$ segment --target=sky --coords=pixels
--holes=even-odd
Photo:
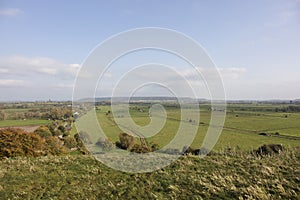
[[[132,29],[147,27],[158,27],[170,29],[180,32],[192,38],[202,46],[215,64],[218,69],[223,81],[227,99],[255,99],[259,100],[276,99],[300,99],[300,0],[253,0],[243,1],[237,0],[217,1],[191,0],[185,1],[169,0],[163,1],[155,0],[151,1],[141,0],[84,1],[32,0],[23,1],[17,0],[0,0],[0,101],[71,100],[74,83],[78,71],[95,47],[108,38],[121,32]],[[132,68],[131,64],[143,64],[143,62],[158,62],[170,65],[175,65],[180,74],[190,74],[188,67],[181,69],[184,62],[163,53],[147,51],[130,56],[114,64],[97,86],[106,90],[98,89],[97,96],[108,96],[112,93],[106,91],[116,83],[124,73]],[[146,87],[138,92],[139,95],[162,95],[167,94],[156,88]],[[202,93],[197,96],[207,98],[207,92]],[[166,80],[170,78],[167,72],[166,76]],[[194,76],[187,76],[189,79]]]

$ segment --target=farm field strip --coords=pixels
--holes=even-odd
[[[282,117],[282,112],[273,116],[265,116],[266,113],[262,112],[258,115],[252,115],[250,116],[244,115],[237,117],[233,113],[228,113],[226,119],[224,128],[218,143],[215,147],[215,149],[221,149],[227,146],[239,146],[242,150],[247,150],[258,147],[259,145],[271,143],[281,143],[290,146],[300,146],[299,138],[300,134],[296,131],[300,129],[299,122],[300,115],[296,113],[292,113],[292,115],[287,118]],[[191,147],[197,148],[201,145],[207,130],[210,120],[210,112],[202,110],[200,113],[200,122],[191,122],[187,119],[180,120],[180,110],[177,108],[167,108],[167,123],[163,129],[156,135],[147,139],[149,142],[156,142],[161,146],[165,145],[174,137],[174,133],[176,133],[176,127],[179,127],[180,122],[187,123],[200,127]],[[114,141],[118,141],[118,135],[121,131],[117,126],[112,116],[104,114],[111,108],[108,106],[102,106],[101,111],[97,111],[98,120],[104,131],[107,135],[110,138]],[[146,108],[141,106],[141,108],[145,111],[141,113],[136,110],[130,112],[132,120],[136,122],[139,125],[146,125],[150,122],[150,118]],[[263,131],[271,135],[269,136],[258,135]],[[193,119],[193,116],[198,113],[189,112],[191,113],[190,118]],[[279,135],[273,134],[280,131]],[[281,117],[277,117],[279,114]]]
[[[49,124],[49,120],[43,120],[35,119],[33,120],[6,120],[0,121],[0,127],[8,127],[25,126],[29,126],[42,125]]]

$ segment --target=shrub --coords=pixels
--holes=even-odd
[[[81,131],[77,134],[79,134],[79,137],[81,141],[85,144],[92,144],[92,142],[93,144],[92,139],[88,133],[84,131]]]
[[[77,144],[78,149],[82,154],[86,155],[90,154],[90,153],[85,146],[82,141],[78,133],[77,132],[74,136],[75,139]]]
[[[266,144],[262,146],[257,149],[256,154],[261,156],[266,155],[270,155],[277,154],[284,150],[283,145],[279,144],[270,144],[266,145]]]
[[[151,152],[151,149],[144,146],[138,144],[134,144],[130,151],[136,153],[146,153]]]
[[[155,151],[159,150],[159,145],[157,143],[153,142],[151,144],[150,142],[151,151]]]
[[[182,153],[177,149],[171,148],[169,148],[165,150],[160,150],[160,152],[173,155],[178,155]]]
[[[183,146],[182,154],[187,155],[207,155],[209,152],[209,150],[204,147],[203,147],[199,149],[194,149],[190,147],[186,146],[184,148]],[[228,150],[230,151],[229,147],[228,149],[227,147],[227,152]]]
[[[47,140],[45,141],[47,150],[47,154],[56,155],[60,155],[66,153],[67,153],[67,149],[63,146],[63,143],[59,138],[52,136],[45,139]]]
[[[0,158],[5,157],[15,157],[20,156],[35,157],[49,154],[54,155],[59,155],[67,152],[67,149],[63,145],[62,141],[56,137],[52,136],[47,137],[43,139],[39,134],[35,133],[27,133],[20,129],[15,129],[9,128],[0,130]]]
[[[113,149],[114,148],[114,144],[109,140],[105,138],[101,138],[103,137],[99,138],[97,142],[96,143],[97,146],[101,147],[103,151],[109,151]]]
[[[20,129],[16,129],[8,128],[9,129],[4,129],[0,130],[0,158],[5,157],[10,157],[23,156],[34,157],[39,156],[44,154],[45,147],[42,139],[38,134],[34,133],[27,133]]]
[[[119,136],[119,140],[120,142],[115,144],[120,145],[117,147],[119,147],[126,150],[131,149],[134,145],[135,141],[134,143],[134,137],[126,133],[121,133]]]
[[[75,148],[77,144],[76,140],[74,140],[76,139],[70,136],[66,137],[64,139],[64,146],[65,146],[70,149],[73,148]]]
[[[182,150],[182,153],[185,155],[192,154],[194,150],[194,149],[188,146],[184,146]]]
[[[60,127],[59,125],[57,129],[61,131],[63,133],[65,133],[66,129],[63,125],[60,125]]]
[[[51,132],[47,126],[41,126],[35,130],[34,133],[36,133],[43,138],[49,137],[53,135],[52,134]]]

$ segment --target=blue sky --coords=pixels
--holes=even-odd
[[[300,98],[300,36],[300,0],[295,0],[203,1],[199,0],[181,1],[144,1],[140,0],[106,1],[57,1],[53,0],[37,1],[1,0],[0,5],[0,91],[1,92],[0,101],[13,100],[44,100],[51,99],[64,100],[71,99],[73,82],[76,74],[81,64],[95,46],[112,35],[132,28],[149,27],[160,27],[172,29],[183,33],[193,38],[204,47],[219,69],[223,77],[226,94],[228,99],[289,99]]]

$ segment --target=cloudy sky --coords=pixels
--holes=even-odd
[[[300,0],[295,0],[207,1],[201,0],[179,1],[145,1],[141,0],[107,1],[69,1],[47,0],[43,1],[33,0],[24,1],[14,0],[1,0],[0,5],[0,101],[37,100],[68,100],[72,98],[73,84],[77,73],[83,62],[94,48],[104,40],[120,32],[135,28],[148,27],[160,27],[176,30],[191,37],[203,46],[218,68],[223,79],[227,99],[291,99],[300,98]],[[170,62],[170,56],[161,54],[145,52],[119,61],[107,72],[100,83],[97,95],[102,96],[110,95],[109,91],[120,78],[133,64],[141,64],[146,61],[159,62],[170,65],[175,65],[178,72],[185,75],[197,87],[193,74],[188,67],[182,68],[184,63],[174,59]],[[160,89],[146,88],[138,94],[143,95],[151,94],[164,95]],[[170,79],[173,75],[164,74],[166,80]],[[132,58],[143,62],[132,62]],[[201,65],[198,70],[206,71]],[[207,98],[205,91],[202,96]]]

